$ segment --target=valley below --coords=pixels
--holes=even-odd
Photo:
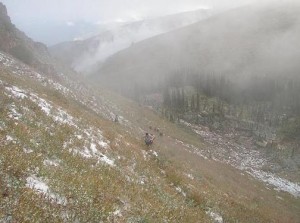
[[[50,50],[44,44],[35,42],[12,24],[5,6],[0,2],[0,223],[62,222],[163,223],[300,223],[300,152],[299,148],[300,118],[299,44],[296,37],[300,35],[298,22],[300,6],[279,2],[273,5],[266,4],[236,8],[215,15],[206,9],[176,14],[128,24],[89,39],[59,44]],[[153,145],[145,145],[145,133],[155,135]],[[93,70],[90,74],[73,71],[70,65],[82,71]],[[110,53],[104,52],[106,43]]]

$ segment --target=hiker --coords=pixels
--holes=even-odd
[[[150,146],[153,142],[155,138],[155,136],[148,133],[145,134],[145,138],[144,141],[145,139],[145,144],[148,146]]]
[[[118,122],[119,120],[118,115],[115,115],[115,117],[114,122]]]

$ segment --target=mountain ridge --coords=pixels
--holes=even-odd
[[[58,44],[50,48],[52,54],[58,58],[64,61],[78,70],[88,72],[92,69],[94,64],[98,62],[103,62],[108,57],[122,49],[126,48],[144,39],[184,26],[184,25],[193,23],[210,16],[211,12],[207,10],[200,9],[195,11],[181,13],[162,17],[139,21],[129,23],[118,26],[115,28],[104,31],[100,34],[82,41],[78,40],[78,41],[69,42]]]
[[[0,49],[4,51],[13,55],[22,61],[34,67],[50,74],[54,71],[54,67],[51,66],[52,60],[47,48],[44,44],[35,42],[26,36],[23,32],[19,30],[12,24],[9,16],[8,16],[6,7],[0,2],[0,18],[1,16],[0,25]]]
[[[292,72],[297,69],[297,63],[293,60],[300,54],[292,45],[297,44],[296,38],[299,34],[299,28],[298,23],[289,23],[298,19],[299,4],[283,4],[266,5],[257,8],[255,5],[232,10],[210,18],[204,21],[141,42],[116,54],[110,58],[103,64],[99,64],[98,69],[92,75],[94,79],[107,78],[108,83],[115,85],[131,79],[145,87],[147,78],[144,76],[152,76],[153,82],[158,83],[171,73],[175,73],[179,70],[187,70],[191,73],[205,74],[214,73],[222,75],[228,74],[233,75],[260,72],[269,73],[273,71],[279,73],[279,64],[282,65],[281,70]],[[276,54],[276,44],[282,50],[287,49],[287,54]],[[283,29],[284,32],[277,36],[278,32]],[[123,87],[120,84],[116,87]],[[277,63],[281,60],[285,62]],[[286,37],[288,41],[284,41]]]

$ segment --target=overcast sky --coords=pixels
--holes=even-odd
[[[31,20],[74,21],[83,20],[89,22],[109,22],[119,20],[135,20],[144,18],[157,16],[185,11],[194,10],[203,7],[212,7],[216,8],[223,7],[231,7],[236,6],[254,1],[255,0],[1,0],[7,7],[10,15],[13,21],[17,23]]]
[[[36,41],[42,42],[48,45],[53,45],[60,42],[68,41],[79,38],[88,34],[98,32],[98,29],[110,27],[113,22],[129,22],[183,12],[196,10],[202,8],[211,8],[215,10],[232,8],[251,3],[255,1],[276,1],[274,0],[1,0],[7,7],[8,13],[13,23],[30,37]]]

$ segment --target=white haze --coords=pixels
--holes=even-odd
[[[192,11],[201,8],[225,9],[235,7],[257,1],[255,0],[1,0],[7,7],[13,23],[20,29],[35,40],[42,42],[48,45],[52,45],[64,41],[71,40],[79,35],[83,35],[84,32],[92,32],[100,28],[96,25],[103,25],[114,22],[130,22],[135,21],[188,11]],[[86,29],[81,26],[76,26],[77,23],[86,23],[89,27]],[[75,24],[71,27],[67,24]]]
[[[94,77],[103,78],[102,82],[107,81],[114,84],[118,88],[122,87],[132,89],[134,84],[138,83],[144,88],[149,85],[148,77],[151,77],[151,84],[161,83],[169,75],[178,72],[192,74],[217,74],[228,75],[235,83],[243,88],[247,88],[249,80],[258,75],[277,77],[285,76],[289,77],[299,75],[299,68],[300,48],[299,44],[300,34],[300,4],[295,1],[272,1],[271,4],[257,4],[228,11],[202,22],[137,44],[108,59],[104,65],[94,73]]]
[[[138,20],[149,17],[154,17],[177,13],[185,11],[191,11],[196,9],[205,7],[206,8],[228,8],[250,3],[256,0],[42,0],[1,0],[7,6],[10,11],[10,14],[15,21],[32,19],[41,20],[63,20],[67,21],[82,20],[93,22],[99,22],[134,19]]]
[[[199,21],[207,17],[211,14],[210,10],[197,10],[197,11],[174,15],[151,20],[146,20],[128,24],[123,26],[115,27],[104,33],[94,38],[99,44],[94,50],[94,48],[87,52],[83,55],[79,56],[77,60],[74,61],[73,66],[77,71],[88,73],[93,71],[93,67],[99,65],[99,63],[103,62],[110,56],[114,54],[123,49],[135,44],[135,43],[160,34],[165,33],[170,31]]]
[[[73,62],[73,68],[83,73],[87,73],[92,72],[94,67],[105,61],[108,57],[133,44],[140,41],[172,30],[199,21],[207,15],[182,18],[172,21],[167,25],[162,22],[157,21],[153,22],[153,18],[161,16],[179,13],[185,11],[192,11],[201,8],[209,9],[215,13],[227,9],[257,2],[257,0],[170,0],[110,0],[26,0],[22,1],[18,0],[1,0],[7,5],[10,16],[15,24],[36,40],[53,44],[62,41],[72,40],[75,38],[86,37],[93,33],[99,33],[99,26],[103,30],[98,38],[102,39],[81,55],[76,54],[76,58]],[[59,25],[55,26],[54,23],[61,24],[57,21],[63,21],[64,26]],[[114,23],[119,24],[112,29],[108,28]],[[119,26],[125,22],[133,24],[131,25]],[[77,26],[77,21],[86,21],[82,24]],[[259,2],[272,2],[272,0],[262,0]],[[141,24],[132,22],[141,21],[145,19]],[[103,31],[108,29],[110,32]],[[33,25],[40,23],[40,25]]]

